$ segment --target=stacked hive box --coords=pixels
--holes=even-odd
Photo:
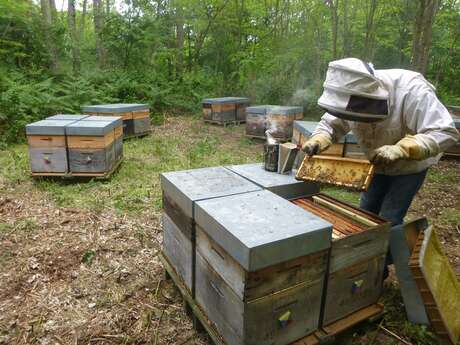
[[[196,202],[197,247],[196,254],[196,300],[228,345],[259,344],[288,344],[313,332],[319,327],[321,308],[321,299],[327,265],[328,249],[330,245],[331,227],[329,223],[310,213],[306,212],[284,199],[269,191],[258,191]]]
[[[390,227],[388,222],[372,214],[342,202],[324,194],[318,194],[310,197],[293,200],[295,204],[307,211],[327,220],[333,224],[332,243],[330,254],[327,282],[324,301],[322,325],[328,325],[351,314],[356,311],[376,303],[381,295],[383,286],[382,279],[385,257],[388,249]]]
[[[265,131],[270,130],[272,136],[281,141],[287,141],[292,138],[294,121],[303,118],[303,108],[294,106],[285,106],[264,105],[260,106],[255,106],[246,108],[247,113],[246,134],[248,136],[256,138],[265,138]]]
[[[82,109],[85,114],[108,116],[120,116],[123,120],[123,134],[124,138],[135,136],[141,136],[150,133],[150,114],[148,104],[104,104],[102,105],[94,105],[84,106]]]
[[[246,135],[251,137],[258,138],[265,138],[267,110],[274,106],[268,105],[263,105],[259,106],[251,106],[246,109]]]
[[[161,182],[163,194],[163,203],[164,213],[163,217],[164,239],[164,253],[184,282],[187,288],[192,292],[194,279],[193,280],[195,256],[195,205],[198,200],[221,197],[228,195],[260,190],[258,186],[222,167],[215,167],[183,171],[165,173],[161,175]]]
[[[26,132],[28,140],[30,164],[32,174],[66,174],[68,171],[68,164],[66,138],[66,126],[76,121],[73,120],[58,120],[53,119],[35,122],[26,126]]]
[[[66,127],[69,160],[69,170],[73,175],[84,174],[104,173],[110,171],[118,162],[121,157],[116,157],[115,150],[115,131],[118,131],[122,124],[120,117],[98,120],[93,117],[89,117],[80,121],[74,122]],[[121,154],[118,150],[117,154]]]
[[[249,105],[251,101],[247,98],[239,97],[224,97],[220,98],[210,98],[202,100],[203,113],[203,117],[206,122],[209,122],[221,124],[231,123],[236,121],[238,122],[242,122],[246,121],[246,109]]]
[[[454,118],[455,117],[460,117],[460,106],[447,106],[447,108]]]

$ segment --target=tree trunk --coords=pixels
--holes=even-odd
[[[77,31],[76,22],[75,0],[68,0],[68,24],[70,33],[71,41],[72,52],[73,64],[73,74],[78,75],[80,71],[80,44],[79,35]]]
[[[345,0],[342,2],[343,6],[343,56],[345,57],[349,57],[350,55],[350,47],[349,40],[350,36],[348,18],[349,3],[348,0]]]
[[[329,5],[331,13],[332,33],[332,55],[333,59],[336,59],[338,55],[337,51],[337,47],[338,25],[338,10],[339,0],[333,1],[335,0],[328,0],[327,4]]]
[[[432,30],[434,19],[439,8],[440,0],[418,0],[418,7],[414,27],[412,54],[412,68],[420,73],[425,74],[427,69],[432,40]]]
[[[377,0],[370,0],[370,7],[366,17],[366,32],[364,48],[364,56],[366,60],[370,59],[372,55],[373,42],[374,30],[374,23],[375,13],[378,5]]]
[[[176,1],[176,18],[175,22],[176,30],[176,77],[181,77],[183,69],[183,59],[184,37],[184,21],[182,5],[181,1]]]
[[[100,68],[104,67],[106,62],[105,60],[106,58],[105,49],[102,42],[102,32],[103,28],[102,15],[102,7],[101,0],[93,0],[93,8],[94,24],[96,40],[96,51],[97,61]]]
[[[58,74],[60,69],[58,57],[58,50],[56,46],[56,39],[53,28],[54,24],[54,20],[56,16],[56,10],[54,0],[40,0],[41,10],[43,18],[45,37],[46,38],[45,42],[47,50],[49,57],[49,67],[53,75],[54,74]]]

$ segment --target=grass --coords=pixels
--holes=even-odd
[[[190,127],[184,128],[179,127],[174,131],[162,131],[160,126],[152,135],[140,139],[124,141],[124,160],[120,169],[112,178],[106,181],[96,180],[83,180],[39,179],[33,182],[32,188],[47,193],[52,200],[60,207],[78,208],[86,208],[99,211],[112,207],[121,212],[135,213],[145,211],[152,207],[161,209],[161,193],[159,177],[162,172],[212,166],[236,164],[260,160],[261,149],[255,145],[253,141],[241,136],[241,129],[233,126],[222,128],[210,128],[204,125],[197,119],[193,118]],[[30,180],[27,149],[26,145],[15,145],[0,153],[0,175],[13,184],[20,184]],[[243,144],[243,152],[235,149],[239,142]]]

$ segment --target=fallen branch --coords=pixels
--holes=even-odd
[[[406,345],[413,345],[413,344],[405,340],[399,336],[395,333],[380,325],[379,328],[387,334],[391,336],[400,342]]]

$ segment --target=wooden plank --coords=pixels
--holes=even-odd
[[[150,117],[150,111],[148,110],[142,110],[138,111],[133,111],[132,114],[132,119],[136,120],[137,119],[151,118]]]
[[[69,170],[72,174],[79,173],[104,173],[110,170],[115,162],[115,157],[114,144],[102,149],[69,149]]]
[[[115,140],[118,139],[118,138],[123,136],[123,126],[119,126],[115,128],[114,129],[114,138]]]
[[[119,168],[123,160],[124,159],[119,159],[118,161],[113,164],[109,171],[107,171],[99,173],[89,172],[91,173],[87,173],[81,172],[83,173],[77,173],[69,172],[66,177],[86,177],[90,178],[93,177],[97,179],[106,179],[110,178],[113,173]]]
[[[191,241],[192,241],[193,228],[194,224],[194,220],[186,215],[182,210],[173,200],[169,195],[163,191],[163,209],[165,212],[177,226],[179,230],[183,232],[184,236]]]
[[[29,158],[30,166],[33,176],[38,176],[37,174],[41,175],[45,174],[58,174],[58,175],[67,173],[68,169],[67,152],[65,147],[58,148],[44,147],[45,148],[37,147],[29,147]]]
[[[322,281],[299,284],[284,290],[244,303],[201,255],[198,250],[196,265],[196,301],[205,312],[210,321],[215,324],[218,331],[229,345],[236,345],[251,344],[255,345],[276,344],[287,344],[314,332],[318,328],[322,289]]]
[[[135,135],[148,132],[150,131],[150,118],[148,117],[144,118],[141,118],[133,119],[134,131],[134,135]]]
[[[323,325],[328,325],[349,315],[367,306],[377,303],[382,293],[383,284],[382,283],[383,270],[385,261],[385,254],[384,254],[341,269],[330,273],[328,279],[324,311]]]
[[[37,135],[31,135],[27,136],[27,138],[28,143],[29,147],[36,148],[53,148],[66,147],[66,140],[65,136],[57,136]]]
[[[306,156],[299,169],[297,172],[296,178],[300,180],[318,182],[335,185],[347,187],[360,190],[367,190],[374,173],[374,166],[368,161],[346,158],[327,156],[314,156],[310,157]]]
[[[377,223],[351,211],[344,208],[338,205],[323,199],[321,196],[312,196],[313,200],[323,206],[328,208],[341,214],[349,217],[355,221],[359,223],[361,223],[367,226],[375,226],[379,224]]]
[[[173,280],[176,286],[179,290],[183,298],[188,304],[192,310],[193,314],[197,317],[211,338],[215,345],[227,345],[220,335],[217,331],[215,326],[210,322],[202,310],[195,302],[195,301],[189,292],[180,278],[175,271],[173,267],[168,261],[166,257],[160,252],[159,256],[161,263],[162,261],[163,266]]]
[[[432,227],[428,227],[426,231],[420,233],[409,263],[409,266],[413,274],[427,311],[428,317],[436,333],[446,342],[452,344],[456,344],[460,339],[460,320],[459,316],[460,304],[460,282],[443,251],[439,240],[435,231]]]
[[[103,149],[111,145],[115,139],[114,135],[114,131],[111,131],[104,136],[67,136],[67,143],[69,149]]]
[[[186,286],[190,294],[192,290],[192,246],[192,242],[180,230],[167,214],[163,212],[162,216],[163,236],[163,252],[175,269],[177,274],[178,274]]]
[[[352,327],[357,324],[370,318],[372,318],[382,314],[383,312],[383,305],[379,304],[374,304],[359,310],[347,317],[342,319],[323,327],[323,328],[328,334],[332,334],[336,335]]]
[[[298,258],[253,272],[247,272],[220,246],[214,241],[197,225],[196,233],[197,239],[197,249],[203,257],[232,289],[241,300],[248,301],[273,293],[304,282],[321,280],[326,270],[328,253],[327,250]]]

